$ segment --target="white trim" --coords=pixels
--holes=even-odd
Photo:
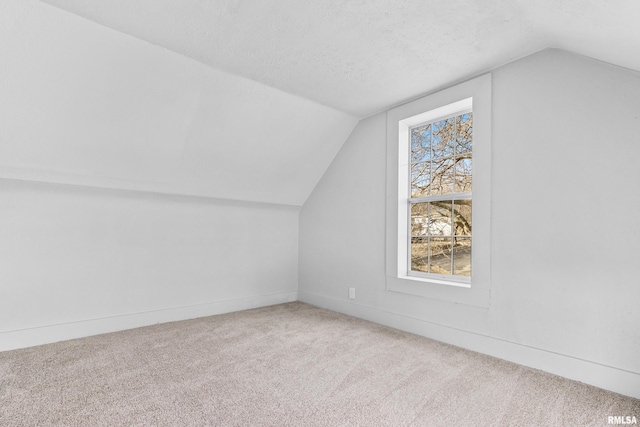
[[[0,351],[5,351],[89,336],[163,323],[197,318],[295,301],[297,300],[297,291],[253,296],[242,298],[178,307],[91,319],[86,319],[65,323],[41,326],[0,332]]]
[[[404,119],[399,122],[404,128],[405,126],[409,129],[441,120],[462,114],[467,113],[472,111],[473,97],[468,97],[468,98],[439,107]]]
[[[405,276],[401,275],[397,278],[403,279],[419,281],[430,283],[468,288],[472,287],[468,281],[456,280],[456,277],[449,279],[442,276],[444,278],[435,278],[439,276],[434,274],[428,275],[419,275],[419,272],[411,271]]]
[[[455,200],[453,201],[462,200],[468,200],[473,198],[472,192],[460,192],[456,193],[450,193],[446,194],[429,196],[425,196],[414,198],[408,198],[408,201],[415,203],[422,203],[436,201],[444,201]]]
[[[491,73],[474,79],[387,111],[387,179],[386,256],[386,286],[387,290],[480,307],[490,307],[490,234],[491,216],[490,212],[491,142]],[[431,281],[408,274],[408,239],[407,234],[408,208],[407,199],[409,156],[404,154],[408,151],[408,137],[409,127],[468,108],[473,104],[474,126],[473,216],[472,265],[471,287],[460,287],[461,281],[449,281],[434,277]]]
[[[538,369],[563,377],[636,398],[640,398],[640,373],[562,354],[501,339],[426,321],[356,303],[310,292],[300,290],[298,299],[303,302],[422,336],[533,368]]]

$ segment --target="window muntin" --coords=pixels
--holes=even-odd
[[[472,237],[471,230],[473,143],[473,114],[470,108],[409,127],[409,144],[408,234],[408,275],[469,282],[471,275],[471,249]]]

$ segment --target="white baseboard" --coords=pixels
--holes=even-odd
[[[640,373],[634,372],[532,347],[519,344],[480,334],[436,324],[344,300],[301,290],[298,290],[299,301],[367,320],[464,348],[530,367],[635,398],[640,398]]]
[[[297,301],[297,292],[293,291],[228,300],[143,312],[92,319],[14,330],[0,332],[0,351],[5,351],[72,339],[112,332],[174,321],[185,320],[289,302]]]

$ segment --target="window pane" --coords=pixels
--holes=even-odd
[[[411,270],[413,271],[428,272],[428,238],[423,238],[415,237],[411,239]]]
[[[430,163],[428,162],[422,162],[422,163],[411,164],[411,197],[420,197],[429,195],[429,191],[431,182]]]
[[[428,203],[416,203],[411,205],[411,237],[423,236],[427,236],[428,232],[428,207],[429,209]]]
[[[452,223],[451,219],[452,209],[452,201],[447,201],[430,202],[430,213],[428,227],[429,234],[432,236],[448,236],[452,235]]]
[[[472,122],[472,113],[467,113],[456,117],[456,154],[469,153],[472,151],[472,133],[473,129]]]
[[[451,118],[433,123],[432,134],[432,148],[433,158],[438,159],[453,156],[455,132],[455,118]]]
[[[452,238],[446,238],[432,237],[430,240],[430,248],[429,271],[430,273],[450,275],[452,265],[451,260],[452,252],[451,248]]]
[[[428,125],[416,128],[411,130],[411,164],[415,163],[427,161],[431,158],[431,125]]]
[[[456,192],[472,192],[472,158],[458,157],[455,164],[455,182]]]
[[[471,238],[455,238],[454,241],[453,251],[454,253],[454,274],[464,276],[471,277]]]
[[[470,236],[472,229],[472,223],[471,214],[472,202],[469,198],[468,200],[458,200],[454,201],[454,223],[455,227],[454,231],[456,236]]]
[[[455,179],[454,170],[454,163],[453,159],[441,159],[432,161],[432,172],[431,195],[436,195],[449,194],[453,192]]]

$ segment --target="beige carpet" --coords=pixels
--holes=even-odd
[[[607,425],[607,415],[640,417],[640,401],[448,345],[300,303],[291,303],[260,309],[136,329],[14,351],[0,353],[0,426],[205,426],[502,426],[566,426]]]

